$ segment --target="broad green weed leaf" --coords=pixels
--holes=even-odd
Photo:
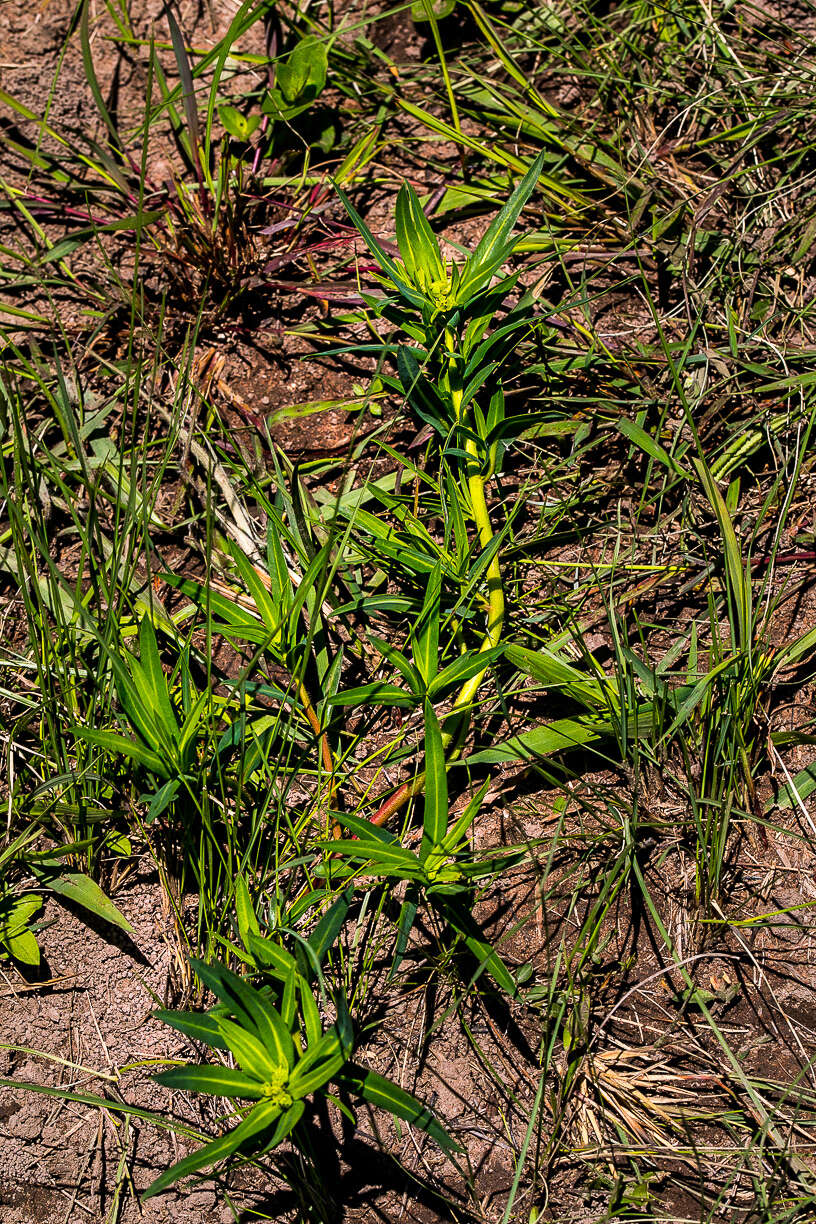
[[[369,228],[353,207],[350,201],[338,183],[334,181],[333,185],[354,225],[363,238],[366,244],[394,285],[407,300],[415,307],[421,309],[424,299],[407,281],[402,275],[396,263],[386,253]]]
[[[57,876],[43,875],[43,881],[51,891],[80,906],[104,921],[116,926],[129,934],[133,934],[133,928],[118,908],[105,894],[96,882],[88,876],[77,873],[68,873]],[[40,874],[35,868],[35,874]]]
[[[15,959],[23,964],[31,966],[39,966],[41,958],[40,951],[35,935],[30,931],[26,930],[5,934],[0,929],[0,943],[4,943],[8,950]]]
[[[321,965],[329,950],[334,944],[339,934],[348,913],[353,897],[353,887],[345,889],[322,916],[307,940],[315,955],[317,962]]]
[[[418,619],[411,629],[411,641],[413,661],[426,687],[430,685],[438,670],[441,587],[441,563],[437,563],[429,576],[422,608]]]
[[[749,649],[752,643],[753,621],[750,564],[743,565],[741,551],[731,518],[720,490],[704,460],[693,459],[693,464],[716,517],[723,546],[726,578],[726,592],[729,604],[736,619],[736,640],[733,644],[744,650]]]
[[[259,1025],[257,1037],[241,1025],[222,1017],[218,1021],[229,1049],[245,1074],[261,1082],[267,1082],[285,1062],[282,1056],[279,1057],[278,1033],[261,1033]]]
[[[248,937],[249,949],[257,964],[261,966],[283,981],[297,971],[296,962],[290,954],[271,939],[260,937],[250,932]]]
[[[414,189],[405,181],[398,194],[395,211],[395,226],[397,242],[407,272],[420,289],[431,296],[434,286],[439,293],[446,287],[447,279],[437,239],[430,226]]]
[[[490,281],[495,273],[507,259],[513,248],[510,237],[523,208],[533,192],[544,165],[545,155],[541,154],[531,165],[507,202],[491,223],[463,269],[462,276],[457,295],[457,302],[465,303]]]
[[[593,709],[608,709],[611,701],[615,700],[611,686],[604,676],[582,671],[550,650],[543,647],[534,651],[511,643],[504,648],[505,657],[522,672],[547,688],[556,690]]]
[[[363,706],[371,704],[400,708],[411,708],[418,703],[418,696],[394,685],[377,681],[342,691],[327,698],[326,704],[330,706]]]
[[[227,1050],[227,1044],[222,1034],[217,1018],[206,1013],[158,1010],[153,1013],[154,1018],[166,1024],[184,1034],[213,1048]]]
[[[260,125],[261,115],[257,113],[246,115],[236,108],[228,105],[218,107],[218,115],[222,125],[227,133],[242,142],[247,142]]]
[[[431,699],[438,700],[449,690],[479,673],[501,656],[505,649],[502,644],[489,649],[460,656],[435,676],[429,685],[428,694]]]
[[[257,918],[246,883],[243,876],[238,875],[235,880],[235,905],[240,937],[246,949],[250,952],[249,941],[249,935],[261,936],[261,933]]]
[[[448,899],[439,899],[438,906],[452,927],[462,935],[466,945],[482,967],[507,994],[514,997],[517,992],[517,984],[499,955],[479,929],[471,914],[467,911],[462,903],[454,898]]]
[[[775,807],[785,809],[797,806],[799,801],[807,799],[816,789],[816,764],[812,764],[796,774],[791,781],[781,787],[778,796],[769,800],[765,806],[765,812],[769,811]]]
[[[311,102],[322,92],[325,87],[327,76],[328,58],[326,46],[321,40],[313,36],[307,36],[297,44],[285,62],[277,65],[276,81],[285,102],[291,105],[303,100]],[[301,98],[308,92],[308,99]]]
[[[618,430],[645,453],[677,475],[686,478],[691,478],[691,473],[685,469],[649,434],[643,428],[627,418],[621,418],[615,424]]]
[[[74,730],[77,737],[103,749],[112,755],[123,755],[135,761],[157,777],[168,779],[170,771],[163,760],[158,754],[139,743],[115,732],[77,726]]]
[[[616,727],[612,720],[592,715],[559,720],[521,733],[494,747],[480,750],[468,756],[468,764],[500,763],[506,761],[531,760],[538,756],[545,757],[582,748],[614,736]],[[631,722],[637,725],[638,736],[649,734],[654,726],[655,709],[647,703],[637,708],[630,716]]]
[[[421,22],[433,20],[442,21],[452,13],[456,4],[456,0],[413,0],[411,7],[411,17],[414,22]]]

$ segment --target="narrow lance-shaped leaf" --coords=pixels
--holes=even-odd
[[[303,1102],[297,1102],[281,1117],[279,1107],[272,1102],[263,1101],[259,1103],[241,1123],[227,1134],[205,1145],[166,1170],[155,1180],[141,1196],[143,1201],[156,1195],[181,1178],[199,1170],[213,1165],[237,1151],[242,1145],[259,1137],[277,1122],[273,1135],[279,1131],[282,1139],[287,1127],[289,1131],[303,1113]]]
[[[228,1047],[221,1030],[217,1018],[207,1013],[193,1012],[180,1012],[165,1010],[158,1010],[153,1013],[153,1017],[191,1038],[216,1049],[227,1050]]]
[[[441,564],[438,562],[429,576],[422,608],[418,619],[411,632],[413,661],[423,680],[426,687],[431,683],[438,669],[441,586]]]
[[[83,727],[75,727],[74,732],[77,737],[102,749],[112,755],[124,755],[157,776],[165,779],[169,778],[169,770],[160,756],[140,743],[116,732]]]
[[[39,880],[55,893],[80,906],[104,921],[116,926],[128,933],[133,933],[133,928],[118,908],[105,894],[96,882],[88,876],[78,873],[68,873],[56,875],[39,870],[32,864],[32,870]]]
[[[367,225],[359,215],[338,183],[334,182],[334,186],[341,200],[353,223],[369,248],[394,285],[407,300],[417,309],[421,309],[424,300],[422,295],[412,288],[401,274],[397,264],[388,256]]]
[[[509,237],[525,204],[533,192],[544,165],[544,154],[541,154],[533,163],[505,205],[494,219],[465,265],[457,296],[458,303],[465,303],[476,292],[489,282],[495,272],[507,258],[512,249]]]
[[[251,1078],[239,1070],[224,1066],[191,1065],[173,1068],[154,1077],[157,1083],[176,1091],[190,1091],[220,1096],[232,1099],[259,1100],[263,1095],[263,1087],[257,1078]]]
[[[716,517],[723,545],[728,599],[736,616],[738,639],[737,645],[743,650],[749,650],[753,626],[750,567],[743,566],[741,553],[731,518],[721,493],[704,459],[694,459],[693,463]]]
[[[425,810],[422,841],[419,856],[420,863],[424,864],[432,850],[440,844],[447,830],[449,811],[446,766],[440,725],[430,702],[426,700],[424,708],[425,728],[425,759],[426,781]]]
[[[426,1132],[448,1153],[462,1151],[461,1147],[454,1141],[428,1107],[417,1098],[392,1081],[372,1071],[350,1064],[336,1079],[361,1096],[370,1104],[384,1109]]]
[[[466,946],[482,967],[504,991],[513,997],[517,992],[517,984],[499,955],[479,929],[472,916],[458,899],[440,899],[437,904],[451,926],[463,936]]]
[[[398,193],[395,212],[395,224],[397,243],[408,273],[422,289],[427,290],[434,284],[441,284],[446,278],[438,242],[429,224],[416,193],[411,185],[405,182]]]
[[[167,681],[161,663],[155,631],[148,616],[143,616],[139,631],[140,660],[144,675],[149,682],[153,707],[168,735],[174,738],[178,730],[178,723],[169,697]]]

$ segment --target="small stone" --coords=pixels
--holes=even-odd
[[[29,1114],[22,1110],[13,1117],[9,1119],[6,1125],[9,1134],[16,1138],[29,1140],[40,1137],[43,1127],[43,1118],[38,1115]]]
[[[216,1195],[214,1191],[203,1189],[199,1189],[191,1192],[184,1197],[184,1206],[189,1210],[193,1210],[200,1211],[207,1210],[215,1205],[216,1199]]]

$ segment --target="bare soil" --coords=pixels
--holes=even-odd
[[[384,996],[385,1024],[366,1055],[374,1066],[432,1103],[465,1149],[461,1176],[425,1138],[363,1117],[354,1135],[333,1115],[326,1147],[326,1190],[336,1199],[338,1221],[499,1221],[537,1085],[536,1066],[546,1020],[456,999],[453,979],[427,989],[418,953],[414,989],[403,996]],[[113,895],[135,932],[129,939],[50,898],[38,938],[45,958],[41,980],[26,981],[9,968],[0,991],[0,1073],[9,1080],[119,1098],[136,1107],[165,1111],[168,1094],[151,1081],[155,1060],[192,1057],[191,1046],[150,1016],[156,1006],[173,1005],[186,971],[158,881],[142,863]],[[779,912],[779,921],[724,934],[714,927],[703,937],[690,918],[695,862],[679,839],[668,858],[651,861],[649,844],[643,850],[643,871],[666,906],[673,940],[694,960],[695,972],[745,1069],[757,1078],[782,1081],[816,1055],[816,951],[811,906],[816,898],[815,833],[801,813],[775,811],[763,836],[743,835],[736,844],[728,917],[746,920]],[[149,1123],[16,1087],[0,1087],[0,1221],[4,1224],[108,1224],[219,1224],[236,1216],[211,1181],[172,1191],[140,1207],[135,1195],[185,1150],[183,1141]],[[641,1074],[638,1090],[657,1116],[666,1073],[673,1088],[689,1084],[699,1106],[723,1100],[727,1069],[706,1025],[676,997],[682,985],[657,953],[646,917],[627,891],[610,922],[592,1001],[601,1032],[592,1056],[608,1086],[625,1067],[620,1050],[636,1051]],[[279,413],[293,404],[349,397],[361,370],[311,358],[310,345],[285,333],[292,303],[271,299],[251,344],[237,328],[206,337],[219,358],[220,404],[239,446],[252,448],[268,427],[275,442],[294,459],[344,455],[366,426],[342,409],[289,419]],[[0,12],[0,67],[3,88],[35,109],[43,103],[75,8],[74,0],[6,0]],[[501,946],[510,963],[532,965],[534,981],[547,983],[565,930],[577,921],[568,908],[568,852],[556,866],[566,884],[546,910],[535,905],[536,880],[530,871],[487,899],[480,917],[500,931],[526,919]],[[542,1221],[596,1220],[605,1192],[589,1182],[577,1150],[593,1138],[593,1117],[600,1114],[589,1087],[568,1127],[575,1151],[562,1155],[546,1196],[519,1205],[540,1208]],[[497,781],[494,806],[478,831],[483,843],[549,838],[556,817],[536,775],[509,771]],[[659,1218],[703,1218],[704,1209],[685,1187],[694,1180],[686,1136],[674,1131],[669,1148],[656,1159]],[[239,1219],[292,1219],[298,1208],[284,1184],[267,1172],[240,1171],[229,1182]],[[650,318],[636,298],[622,298],[611,291],[594,304],[608,345],[652,338]],[[98,124],[77,53],[72,50],[63,65],[51,115],[77,126]],[[779,643],[816,625],[813,565],[806,561],[785,570],[783,580],[800,588],[777,623]],[[181,4],[178,19],[203,47],[223,36],[237,5],[224,0]],[[377,43],[396,60],[417,58],[422,41],[404,14],[376,25]],[[657,777],[643,788],[645,809],[671,825],[679,799],[670,779]],[[216,1119],[187,1098],[171,1103],[186,1124],[215,1134]],[[813,711],[813,691],[791,682],[786,716],[793,725]],[[143,84],[135,61],[120,66],[118,83],[125,110]],[[161,0],[142,0],[135,6],[142,32],[161,22]],[[792,774],[810,762],[812,750],[801,746],[784,757]],[[677,590],[656,593],[655,612],[683,607]],[[99,75],[107,87],[116,65],[97,47]],[[763,784],[763,802],[785,778],[777,766]],[[566,831],[580,841],[584,817],[570,810]],[[79,326],[79,309],[67,302],[64,323]],[[609,986],[605,972],[624,963],[628,969]],[[321,307],[311,303],[295,308],[303,319]],[[542,566],[532,585],[554,581]],[[533,707],[524,716],[544,719],[548,711]],[[459,1008],[470,1030],[450,1021]],[[599,654],[611,644],[599,633]],[[397,1163],[382,1156],[377,1138]]]

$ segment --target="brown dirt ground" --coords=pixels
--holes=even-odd
[[[543,1028],[469,1003],[464,1008],[482,1056],[478,1056],[457,1023],[430,1027],[452,1002],[449,983],[432,996],[420,986],[406,997],[388,998],[386,1022],[368,1056],[378,1069],[397,1078],[434,1104],[456,1137],[466,1143],[475,1192],[466,1197],[462,1181],[421,1136],[382,1130],[406,1174],[385,1163],[376,1151],[369,1121],[341,1146],[331,1185],[348,1221],[498,1220],[513,1176],[513,1151],[518,1149],[537,1082],[529,1049],[537,1050]],[[49,900],[40,937],[47,980],[27,983],[8,970],[0,990],[0,1075],[99,1094],[109,1082],[92,1074],[119,1075],[118,1090],[130,1105],[165,1109],[167,1096],[150,1079],[150,1060],[189,1056],[191,1047],[149,1016],[153,1007],[173,996],[178,954],[156,879],[143,865],[114,895],[135,931],[132,940],[91,924],[55,899]],[[4,1224],[71,1224],[79,1220],[153,1224],[214,1224],[234,1217],[209,1180],[138,1207],[127,1181],[116,1213],[117,1168],[123,1149],[136,1191],[184,1151],[172,1136],[138,1121],[125,1128],[112,1113],[4,1087],[0,1091],[0,1221]],[[745,932],[744,943],[712,933],[704,947],[700,980],[716,990],[726,974],[739,988],[721,1014],[733,1046],[745,1050],[746,1066],[759,1075],[780,1077],[816,1054],[816,955],[809,909],[803,909],[776,928]],[[691,1065],[701,1101],[709,1098],[699,1070],[723,1071],[705,1026],[679,1018],[668,976],[626,899],[622,900],[609,930],[608,963],[629,960],[628,976],[617,999],[597,989],[597,1018],[610,1017],[597,1056],[614,1057],[615,1041],[637,1048],[653,1069],[664,1065],[667,1033],[677,1077]],[[281,352],[274,321],[258,346],[227,336],[221,348],[226,396],[223,411],[238,430],[248,408],[263,415],[296,402],[349,395],[354,375],[317,362],[300,362],[307,346],[288,339]],[[816,858],[808,825],[789,812],[757,844],[744,837],[728,914],[742,918],[810,904],[816,897]],[[7,0],[0,11],[0,69],[3,88],[36,108],[46,93],[74,6],[73,0]],[[503,948],[510,961],[531,963],[545,981],[564,928],[574,923],[557,891],[546,914],[534,906],[535,881],[527,877],[485,902],[483,917],[506,926],[515,915],[526,919]],[[478,833],[487,842],[549,837],[553,824],[536,778],[508,773],[498,778],[494,808]],[[273,425],[273,438],[290,454],[309,458],[344,453],[356,432],[356,419],[338,411]],[[680,846],[669,869],[648,867],[650,882],[666,901],[672,934],[682,950],[701,946],[688,918],[694,864]],[[554,1179],[542,1218],[567,1222],[597,1218],[598,1196],[585,1183],[584,1166],[566,1161]],[[281,1185],[260,1174],[240,1173],[232,1180],[242,1218],[290,1219],[294,1206]],[[95,122],[78,61],[68,58],[52,114],[79,124]],[[216,0],[210,7],[182,3],[179,18],[203,46],[223,33],[237,6]],[[395,59],[415,57],[419,44],[409,24],[394,17],[378,27],[381,44]],[[696,1219],[700,1209],[688,1198],[667,1157],[663,1210]],[[779,637],[816,625],[816,596],[811,588],[792,607]],[[636,305],[618,306],[606,323],[607,343],[645,322]],[[646,798],[647,806],[670,821],[677,794],[659,778]],[[205,1128],[214,1121],[181,1098],[174,1103],[184,1121]],[[790,719],[812,711],[812,690],[791,692]],[[161,15],[161,0],[139,0],[139,18],[145,30]],[[791,773],[811,761],[810,750],[802,747],[785,757]],[[573,812],[567,829],[579,835],[582,818]],[[121,86],[139,88],[136,70]],[[598,777],[598,785],[616,786],[620,779]],[[414,1081],[404,1080],[410,1066],[420,1067]],[[568,853],[554,872],[568,867]]]

